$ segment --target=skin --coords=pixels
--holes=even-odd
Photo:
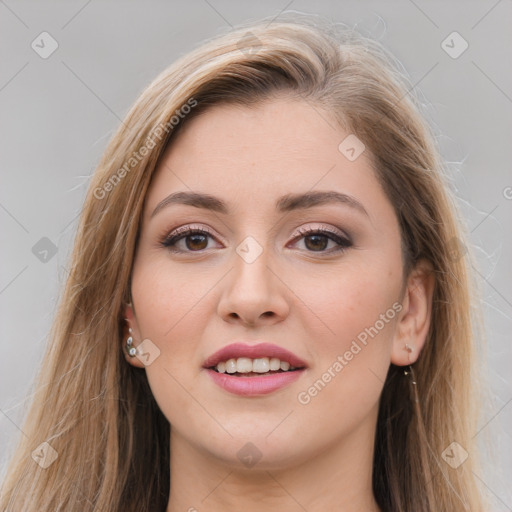
[[[189,122],[165,154],[148,191],[132,276],[132,303],[126,307],[125,315],[133,330],[134,346],[148,338],[161,353],[145,370],[155,399],[171,424],[171,492],[167,512],[192,510],[225,511],[278,510],[288,512],[308,510],[379,511],[371,490],[371,469],[379,398],[390,363],[404,366],[417,360],[428,331],[433,280],[423,262],[403,281],[399,226],[392,206],[375,177],[368,150],[351,163],[337,148],[347,135],[329,115],[303,102],[282,97],[273,99],[250,108],[219,104]],[[255,397],[234,396],[216,385],[202,367],[203,360],[222,347],[240,339],[252,344],[262,340],[285,347],[307,362],[308,367],[297,381],[271,394]],[[299,403],[298,394],[305,391],[350,348],[352,341],[398,301],[403,308],[306,404]],[[352,196],[363,205],[367,215],[345,204],[331,203],[282,214],[274,208],[276,200],[284,194],[334,190]],[[225,201],[232,212],[226,215],[188,205],[172,204],[151,217],[153,210],[170,192],[193,191],[211,194]],[[174,229],[184,226],[210,230],[212,238],[180,240],[175,247],[184,252],[174,254],[160,244]],[[327,237],[313,240],[298,233],[298,228],[327,229],[349,237],[353,245],[340,252],[332,252],[338,245]],[[237,246],[248,236],[254,237],[264,252],[250,265],[236,252]],[[255,466],[248,468],[236,454],[249,441],[263,455]],[[132,365],[145,367],[137,357],[126,359]]]

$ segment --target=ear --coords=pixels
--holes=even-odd
[[[427,260],[421,260],[409,274],[402,302],[402,309],[398,318],[391,356],[391,362],[398,366],[405,366],[416,362],[425,343],[430,324],[432,307],[432,300],[435,282],[435,278],[432,266]]]
[[[140,359],[136,356],[132,357],[128,355],[126,348],[126,343],[129,336],[133,337],[133,342],[132,346],[136,347],[140,341],[140,335],[133,305],[130,303],[125,306],[123,313],[125,319],[123,331],[122,348],[126,361],[133,366],[140,368],[144,368],[144,365]],[[131,327],[131,333],[129,330]]]

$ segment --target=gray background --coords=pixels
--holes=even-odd
[[[0,462],[2,466],[19,435],[27,399],[33,392],[32,379],[41,360],[58,295],[67,273],[68,257],[88,181],[109,138],[140,91],[161,70],[205,39],[247,19],[280,14],[284,10],[317,13],[352,26],[380,41],[400,59],[423,97],[429,118],[438,133],[443,156],[451,163],[451,179],[476,252],[485,312],[488,347],[480,361],[489,379],[489,398],[478,432],[474,432],[481,443],[489,436],[497,448],[478,475],[495,511],[511,511],[512,501],[508,483],[512,476],[512,347],[510,342],[512,303],[512,248],[510,226],[512,207],[511,139],[512,111],[512,71],[510,53],[512,46],[512,0],[452,1],[288,1],[231,2],[224,0],[190,0],[185,2],[33,1],[0,0],[0,105],[1,109],[0,144],[1,165],[0,214],[1,229],[0,304],[3,319],[0,323]],[[60,46],[51,56],[43,60],[30,46],[43,30],[49,32]],[[440,43],[455,30],[470,44],[467,50],[455,60],[445,52]],[[31,249],[45,236],[59,249],[44,262]]]

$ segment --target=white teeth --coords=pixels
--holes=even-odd
[[[220,362],[217,364],[216,369],[219,373],[226,373],[230,374],[237,373],[266,373],[270,371],[276,371],[280,370],[285,371],[294,370],[295,368],[286,361],[282,361],[276,357],[271,358],[265,357],[252,359],[245,357],[236,358],[232,358],[226,361]]]
[[[271,358],[269,362],[270,370],[272,371],[276,371],[280,369],[280,360],[277,358]]]
[[[269,371],[269,358],[265,357],[266,358],[257,358],[253,360],[253,369],[252,367],[253,372],[258,373],[265,373]]]
[[[237,372],[237,360],[233,358],[226,361],[225,366],[226,372],[231,374]]]
[[[253,371],[253,362],[250,358],[242,357],[237,359],[237,372],[242,373],[248,373],[252,371]]]

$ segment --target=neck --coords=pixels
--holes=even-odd
[[[240,468],[234,464],[230,466],[195,447],[178,434],[171,432],[171,491],[167,512],[189,511],[230,512],[235,511],[254,512],[263,510],[284,512],[336,510],[346,512],[379,512],[372,490],[372,475],[373,443],[368,443],[368,432],[357,431],[334,446],[330,446],[301,464],[275,469]]]

